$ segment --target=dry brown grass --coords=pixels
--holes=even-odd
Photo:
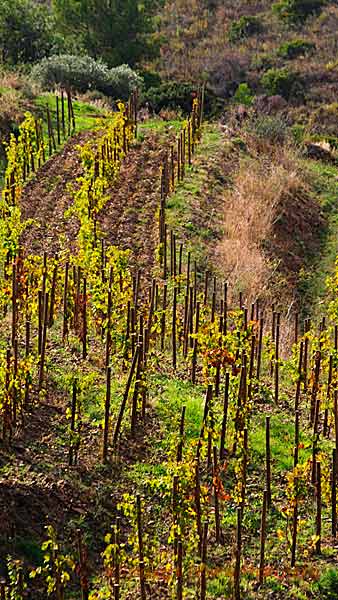
[[[238,171],[234,177],[233,187],[225,193],[224,238],[219,247],[218,252],[222,270],[235,296],[242,290],[248,304],[259,298],[269,302],[277,290],[284,289],[284,301],[290,298],[290,292],[287,288],[285,276],[279,268],[279,262],[263,248],[270,246],[274,235],[274,226],[286,196],[298,195],[301,189],[306,189],[295,152],[286,148],[280,150],[278,158],[266,156],[246,159],[241,162]]]

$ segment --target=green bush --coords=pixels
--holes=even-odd
[[[328,569],[321,577],[318,583],[318,586],[320,593],[321,600],[337,600],[338,596],[338,570],[333,568]]]
[[[294,72],[290,71],[286,68],[280,69],[270,69],[262,76],[261,82],[265,90],[268,95],[282,95],[285,99],[289,99],[292,93],[295,89],[299,87],[300,83],[298,77]]]
[[[110,69],[103,63],[88,56],[60,55],[58,56],[52,56],[43,60],[32,69],[32,77],[40,83],[44,88],[49,89],[57,85],[73,89],[80,92],[85,92],[89,90],[96,90],[114,98],[127,99],[132,90],[142,85],[142,79],[127,65],[122,65],[116,68]]]
[[[286,59],[290,59],[291,60],[296,58],[300,56],[303,56],[312,52],[316,49],[315,44],[301,39],[297,39],[289,42],[286,42],[279,47],[278,51],[278,55]]]
[[[258,17],[252,16],[242,16],[239,20],[233,21],[230,26],[228,33],[228,38],[231,43],[235,43],[245,38],[256,34],[261,32],[263,28],[261,22]]]
[[[248,84],[246,83],[241,83],[238,87],[234,95],[234,101],[239,104],[241,104],[247,106],[251,106],[253,102],[254,96]]]
[[[143,94],[143,103],[149,103],[150,107],[157,113],[164,109],[171,109],[175,110],[179,109],[188,114],[191,110],[193,98],[197,91],[196,86],[190,83],[185,83],[172,81],[166,82],[157,87],[152,87]],[[210,115],[215,115],[224,105],[208,87],[205,92],[205,102],[204,106],[205,114]]]
[[[282,20],[294,24],[298,24],[310,16],[319,14],[326,3],[326,0],[281,0],[273,5],[272,9],[278,16]]]
[[[142,71],[140,71],[140,76],[141,74],[144,84],[144,89],[147,90],[153,87],[155,87],[155,88],[160,86],[162,82],[160,75],[157,72],[146,70]]]

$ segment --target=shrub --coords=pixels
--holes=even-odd
[[[334,104],[323,105],[318,108],[312,112],[308,123],[310,134],[316,134],[336,137],[338,134],[338,103],[332,103]]]
[[[116,68],[110,69],[103,63],[88,56],[60,55],[58,56],[52,56],[43,60],[32,69],[32,77],[39,81],[44,88],[50,88],[56,85],[60,85],[66,88],[70,88],[80,92],[85,92],[88,90],[97,90],[109,96],[117,98],[126,99],[132,90],[142,85],[142,79],[127,65],[122,65]]]
[[[280,95],[287,99],[289,99],[292,93],[300,84],[298,77],[294,72],[290,71],[286,68],[280,69],[270,69],[262,76],[261,82],[267,94],[272,95]]]
[[[229,29],[228,36],[230,42],[233,43],[237,42],[245,38],[256,34],[261,32],[263,28],[261,22],[258,17],[252,16],[243,16],[238,20],[232,22]]]
[[[143,100],[144,103],[148,103],[155,112],[158,113],[163,109],[180,109],[186,113],[190,113],[193,98],[197,91],[196,86],[190,83],[175,82],[174,81],[161,84],[159,87],[152,87],[144,93]],[[209,115],[216,114],[220,107],[219,102],[215,94],[208,88],[206,88],[205,93],[205,106],[204,104],[205,113]]]
[[[321,595],[321,600],[336,600],[338,596],[338,569],[331,568],[324,573],[321,577],[318,583],[318,587]]]
[[[260,139],[262,139],[273,144],[283,144],[287,138],[289,130],[288,125],[286,120],[280,117],[272,116],[266,116],[260,115],[251,120],[247,125],[247,129],[250,134]]]
[[[142,77],[144,82],[144,86],[145,90],[147,90],[154,87],[155,88],[160,86],[162,82],[160,75],[156,72],[146,70],[139,72]]]
[[[238,87],[234,96],[234,99],[236,103],[241,104],[247,106],[251,106],[253,102],[254,96],[248,84],[246,83],[241,83]]]
[[[322,8],[325,4],[327,0],[281,0],[273,5],[272,9],[278,16],[282,20],[290,23],[297,24],[301,23],[305,19],[312,15],[316,15],[320,13]]]
[[[286,42],[279,47],[278,52],[279,56],[283,57],[283,58],[292,60],[300,56],[303,56],[312,52],[317,48],[314,43],[309,42],[299,39],[297,39],[290,42]]]

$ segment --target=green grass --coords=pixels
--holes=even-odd
[[[159,376],[155,378],[155,387],[157,390],[157,394],[155,398],[155,406],[157,414],[167,433],[177,434],[179,421],[181,415],[182,407],[186,407],[185,429],[187,444],[194,439],[198,438],[200,431],[203,416],[204,406],[204,389],[194,386],[189,382],[163,376]]]
[[[211,192],[216,193],[221,189],[221,182],[213,180],[206,163],[219,152],[223,144],[222,136],[217,124],[204,124],[202,139],[196,149],[196,153],[191,167],[186,165],[185,179],[178,186],[168,199],[166,207],[166,218],[169,229],[174,229],[179,239],[184,239],[187,250],[191,252],[202,270],[206,267],[205,263],[207,254],[206,245],[213,239],[214,233],[208,226],[207,222],[210,215],[205,215],[205,221],[203,226],[195,219],[196,205],[210,183],[213,187]]]
[[[305,166],[312,176],[312,187],[319,202],[322,211],[327,220],[327,227],[322,233],[322,250],[320,256],[310,269],[301,276],[301,290],[307,298],[307,303],[313,307],[313,313],[315,317],[317,313],[322,312],[322,303],[325,302],[327,294],[327,279],[334,271],[335,260],[338,254],[338,221],[337,188],[338,168],[318,161],[307,161]]]
[[[73,101],[73,105],[75,120],[75,132],[86,131],[96,127],[100,119],[107,117],[107,112],[92,105],[76,101]],[[47,107],[49,108],[55,137],[56,137],[57,121],[56,98],[54,93],[40,95],[36,98],[35,103],[38,112],[41,116],[43,120],[43,130],[45,142],[48,142],[48,131],[46,111]],[[67,103],[65,103],[65,117],[67,122]],[[60,120],[61,118],[61,101],[60,104]],[[66,134],[68,125],[66,121]]]
[[[179,133],[182,127],[182,120],[178,119],[170,120],[166,121],[160,118],[152,118],[139,124],[138,131],[139,135],[141,135],[148,131],[161,134],[162,133],[166,133],[171,130],[175,133]]]

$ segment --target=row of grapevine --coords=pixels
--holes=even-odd
[[[41,396],[48,394],[49,340],[51,335],[66,347],[76,339],[83,365],[94,365],[106,382],[101,439],[97,460],[112,468],[123,461],[124,447],[146,426],[155,375],[160,371],[206,391],[200,432],[192,438],[187,429],[187,407],[176,415],[176,428],[164,462],[164,475],[144,481],[142,497],[126,494],[117,507],[117,520],[107,538],[103,559],[106,592],[96,588],[88,579],[89,560],[81,534],[77,540],[78,557],[64,553],[50,528],[44,566],[32,574],[53,592],[58,600],[64,600],[67,583],[76,580],[84,598],[123,600],[136,587],[143,600],[160,589],[163,597],[207,599],[208,584],[223,572],[229,596],[239,600],[242,596],[241,577],[245,571],[260,586],[273,571],[278,555],[284,554],[284,574],[290,574],[311,553],[320,555],[324,538],[334,545],[337,526],[338,356],[337,302],[335,297],[320,324],[294,316],[294,337],[288,352],[280,345],[287,318],[275,307],[266,307],[258,300],[248,308],[241,293],[237,305],[230,304],[228,285],[207,273],[200,274],[193,257],[166,227],[166,201],[189,167],[201,133],[202,110],[200,98],[194,103],[192,115],[178,136],[177,147],[170,147],[161,170],[161,195],[159,211],[159,273],[148,288],[140,273],[130,272],[127,253],[106,244],[98,225],[98,214],[105,210],[111,185],[117,181],[121,164],[131,145],[136,131],[135,105],[121,105],[97,140],[79,149],[84,171],[73,191],[73,204],[68,213],[76,217],[79,224],[76,251],[61,258],[26,256],[20,242],[24,224],[20,222],[19,194],[13,207],[5,213],[2,234],[3,269],[0,294],[0,308],[8,325],[6,339],[0,350],[2,444],[11,445],[18,427],[29,427],[29,411],[38,407]],[[267,407],[282,411],[293,424],[293,438],[289,442],[293,462],[282,481],[280,472],[274,472],[274,417]],[[81,463],[83,445],[80,418],[81,382],[74,378],[70,403],[69,445],[65,448],[65,458],[72,469]],[[255,470],[253,460],[256,415],[265,417],[264,455],[259,473]],[[3,598],[23,591],[26,584],[19,565],[10,565],[16,576],[1,587]],[[111,387],[113,375],[125,383],[120,404],[113,403]],[[250,547],[256,563],[246,563]],[[284,530],[275,531],[276,522],[284,521]],[[256,531],[260,528],[260,544],[254,541]],[[334,277],[329,285],[336,290],[337,282]],[[304,447],[304,437],[311,441]]]

